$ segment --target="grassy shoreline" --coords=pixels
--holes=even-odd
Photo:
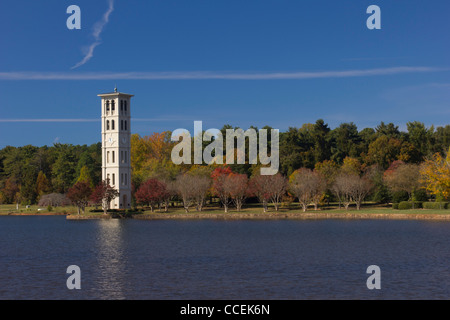
[[[217,207],[206,207],[204,211],[198,212],[194,210],[187,213],[181,208],[170,208],[169,212],[157,211],[153,212],[146,210],[142,213],[131,215],[133,219],[146,220],[177,219],[228,219],[232,220],[243,219],[258,219],[262,220],[287,219],[376,219],[445,220],[450,221],[450,210],[420,209],[400,210],[396,210],[389,207],[369,204],[363,207],[358,211],[354,208],[350,208],[349,210],[339,209],[333,206],[322,208],[316,211],[312,209],[304,212],[298,207],[288,208],[281,208],[278,212],[270,207],[268,212],[264,213],[261,207],[257,205],[250,205],[241,211],[231,210],[227,213]],[[34,206],[27,208],[21,207],[18,211],[14,205],[0,205],[0,216],[43,216],[66,215],[68,220],[103,219],[120,218],[124,215],[116,214],[111,214],[105,215],[100,212],[90,212],[91,208],[86,208],[85,214],[78,215],[76,207],[53,208],[52,211]]]
[[[297,212],[279,213],[275,212],[259,213],[229,213],[225,214],[213,213],[191,213],[185,214],[181,213],[163,214],[148,214],[138,215],[132,218],[140,220],[163,220],[174,219],[185,220],[208,219],[235,220],[280,220],[284,219],[299,220],[335,219],[378,219],[401,220],[437,220],[450,221],[450,214],[434,213],[426,213],[422,212],[418,213],[373,213],[353,211],[327,212],[315,212],[310,211],[306,212]]]

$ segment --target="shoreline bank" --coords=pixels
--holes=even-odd
[[[450,221],[450,214],[404,213],[368,213],[342,212],[325,213],[327,212],[301,213],[277,213],[273,212],[265,213],[196,213],[157,213],[137,215],[133,215],[131,219],[140,220],[200,220],[204,219],[221,220],[306,220],[329,219],[345,219],[349,220],[354,219],[364,219],[409,220],[421,220],[444,221]],[[78,215],[67,215],[66,220],[112,219],[114,218],[110,214],[100,216]]]

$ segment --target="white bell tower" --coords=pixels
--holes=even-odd
[[[131,150],[130,115],[130,101],[133,95],[118,92],[116,87],[112,93],[98,94],[101,98],[102,112],[102,180],[108,180],[110,185],[119,192],[119,196],[111,202],[110,209],[127,209],[131,207],[131,158],[130,154]]]

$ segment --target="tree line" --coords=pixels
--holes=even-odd
[[[91,187],[95,186],[101,182],[101,143],[94,144],[90,146],[85,145],[81,146],[57,143],[50,147],[46,146],[38,147],[29,145],[21,147],[16,147],[8,146],[0,150],[0,203],[11,203],[34,204],[38,202],[42,196],[53,193],[66,194],[71,187],[78,181],[83,181],[88,180]]]
[[[288,177],[279,173],[275,175],[267,175],[253,174],[250,178],[245,174],[233,172],[229,166],[193,166],[189,170],[179,174],[174,180],[151,177],[142,183],[135,192],[136,205],[149,206],[152,212],[156,207],[167,212],[171,201],[180,200],[186,213],[193,207],[198,211],[202,211],[207,199],[217,198],[226,214],[232,205],[237,211],[241,210],[247,198],[256,198],[262,206],[264,212],[268,212],[269,202],[277,212],[282,204],[289,205],[296,199],[305,213],[311,205],[315,210],[331,200],[337,201],[339,208],[343,207],[347,210],[352,203],[358,211],[369,195],[380,196],[377,192],[384,193],[387,201],[390,193],[396,202],[406,201],[416,202],[427,201],[432,194],[437,202],[442,202],[450,197],[450,152],[444,160],[438,153],[421,164],[409,164],[399,160],[394,161],[386,171],[376,165],[365,168],[356,158],[346,157],[340,167],[330,159],[318,164],[315,169],[299,168]]]
[[[170,156],[174,143],[170,141],[171,132],[155,133],[149,136],[131,135],[131,161],[134,205],[146,203],[152,206],[157,205],[153,197],[145,199],[143,188],[163,188],[163,201],[158,200],[158,206],[176,198],[182,201],[186,210],[193,204],[201,211],[205,195],[216,195],[226,210],[232,202],[236,208],[243,205],[243,199],[250,197],[259,199],[265,209],[270,201],[276,206],[282,201],[290,201],[289,197],[297,199],[304,208],[310,205],[316,207],[321,203],[336,201],[345,208],[353,201],[358,208],[363,198],[382,203],[433,197],[442,200],[448,198],[448,151],[450,144],[450,126],[428,128],[421,122],[409,122],[405,133],[392,123],[382,123],[375,128],[358,129],[354,123],[344,123],[332,130],[322,119],[312,124],[305,124],[299,128],[293,127],[284,132],[280,132],[280,173],[272,178],[258,175],[260,165],[231,165],[227,166],[173,165]],[[0,203],[12,203],[35,204],[52,194],[67,195],[77,182],[86,182],[91,191],[103,183],[101,179],[101,143],[79,146],[63,144],[40,147],[31,146],[17,147],[8,146],[0,150]],[[192,190],[183,190],[183,184],[203,190],[209,188],[207,193],[198,192],[196,196],[188,195]],[[227,184],[242,188],[221,193]],[[264,185],[272,187],[279,186],[282,191],[270,193]],[[234,129],[229,124],[220,129],[225,133],[225,129]],[[281,177],[284,182],[269,181]],[[217,170],[230,170],[225,175]]]

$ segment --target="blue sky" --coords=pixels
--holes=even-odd
[[[112,91],[116,84],[120,91],[136,95],[132,102],[132,132],[143,135],[180,128],[193,131],[193,120],[202,120],[204,129],[230,124],[245,129],[252,125],[260,127],[268,125],[283,130],[322,118],[333,128],[344,122],[355,122],[359,128],[374,127],[382,121],[395,123],[404,129],[408,121],[422,121],[428,126],[449,124],[450,82],[449,1],[441,0],[369,0],[295,0],[291,1],[273,0],[158,1],[122,0],[72,0],[20,1],[0,2],[0,146],[51,145],[55,142],[78,144],[90,144],[100,141],[100,101],[96,94]],[[373,3],[381,8],[382,30],[368,30],[366,8]],[[67,7],[73,3],[81,8],[81,30],[67,30]],[[87,62],[73,69],[85,57],[88,48],[99,40]]]

